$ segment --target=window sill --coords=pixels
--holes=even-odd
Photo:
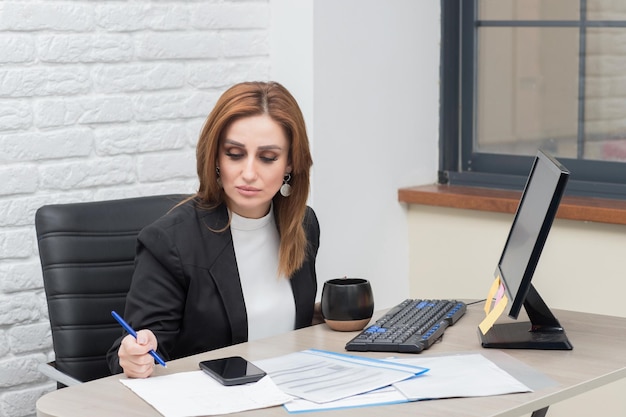
[[[515,213],[521,195],[520,191],[501,190],[473,187],[441,185],[430,185],[402,188],[398,190],[398,200],[405,203],[485,211],[508,213]],[[557,218],[574,220],[626,225],[626,201],[585,197],[564,196],[557,212]]]

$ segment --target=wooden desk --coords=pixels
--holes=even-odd
[[[521,416],[546,407],[550,405],[626,377],[626,318],[622,318],[556,310],[555,314],[565,329],[574,347],[573,351],[553,351],[507,350],[507,353],[555,380],[560,385],[531,393],[515,394],[490,397],[450,399],[321,412],[319,416],[379,416],[383,414],[398,416],[502,416]],[[37,415],[42,417],[125,416],[160,416],[155,410],[119,382],[118,375],[47,393],[37,401]],[[198,369],[198,361],[236,354],[255,361],[313,347],[334,351],[343,352],[345,343],[355,334],[335,332],[323,324],[274,337],[237,345],[169,362],[167,368],[156,367],[155,376]],[[452,327],[447,329],[442,341],[419,355],[438,354],[452,352],[484,351],[480,346],[477,334],[477,326],[483,316],[482,305],[474,305],[469,307],[465,316]],[[284,416],[289,415],[281,406],[268,409],[245,412],[237,415],[250,416]],[[383,358],[390,355],[376,352],[361,355]]]

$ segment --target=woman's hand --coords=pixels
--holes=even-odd
[[[138,378],[144,378],[148,377],[153,373],[154,365],[154,358],[148,352],[152,350],[156,351],[158,343],[155,335],[149,330],[145,329],[137,332],[137,339],[128,334],[122,341],[118,351],[119,363],[127,377]]]

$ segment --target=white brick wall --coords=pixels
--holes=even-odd
[[[163,2],[144,0],[129,2],[101,0],[17,0],[0,2],[0,416],[14,417],[35,415],[35,400],[56,385],[37,373],[37,363],[54,359],[33,221],[36,208],[49,203],[97,200],[174,192],[189,193],[195,191],[195,144],[200,127],[219,94],[229,85],[242,80],[267,80],[270,72],[269,41],[269,1],[185,0]]]

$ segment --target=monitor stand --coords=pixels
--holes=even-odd
[[[515,349],[569,350],[574,349],[560,324],[533,286],[531,286],[523,304],[530,320],[526,322],[518,322],[495,324],[485,335],[479,330],[482,346],[486,348]]]

